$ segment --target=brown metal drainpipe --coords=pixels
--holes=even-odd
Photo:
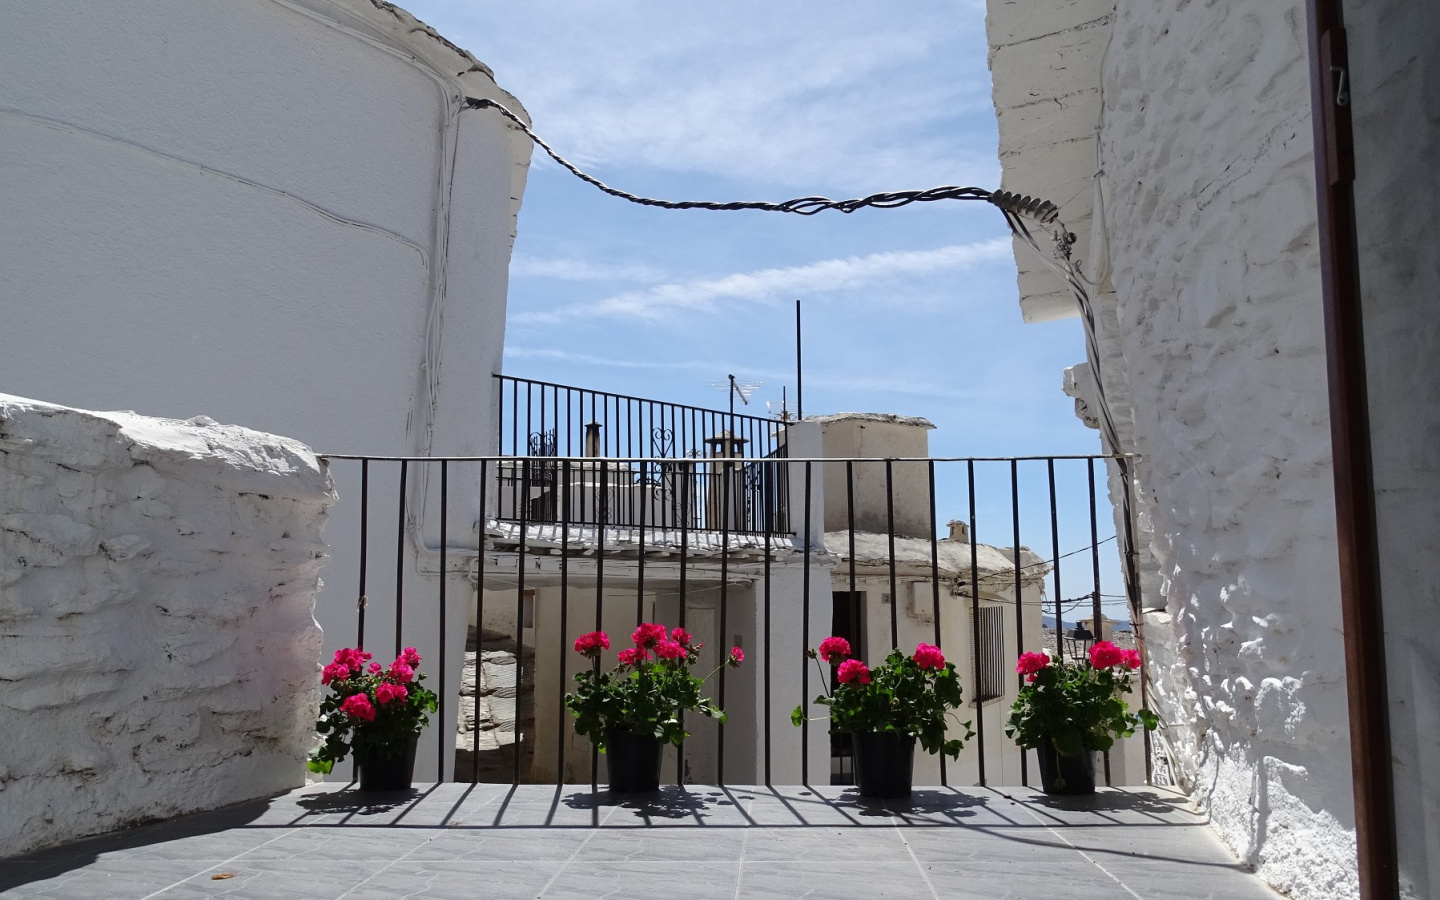
[[[1308,0],[1313,126],[1337,522],[1337,529],[1360,895],[1363,900],[1398,900],[1399,890],[1377,531],[1363,339],[1360,277],[1353,189],[1354,165],[1348,60],[1340,0]]]

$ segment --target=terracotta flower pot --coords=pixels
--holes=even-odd
[[[1037,748],[1042,786],[1042,791],[1048,794],[1069,795],[1093,794],[1095,789],[1094,764],[1093,753],[1086,751],[1074,756],[1061,756],[1048,741]]]
[[[359,768],[359,790],[375,792],[408,790],[412,786],[414,766],[419,735],[412,735],[405,747],[386,756],[371,754],[362,759],[356,757]]]
[[[609,788],[612,792],[635,793],[658,791],[663,744],[660,739],[647,735],[638,735],[628,731],[610,730],[606,736],[606,753],[609,776]]]
[[[912,787],[915,738],[890,732],[878,733],[856,733],[852,735],[855,776],[861,796],[887,798],[902,798],[910,796]]]

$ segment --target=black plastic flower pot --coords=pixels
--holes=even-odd
[[[356,758],[359,769],[359,790],[369,792],[379,792],[409,790],[412,786],[414,766],[419,735],[412,735],[404,747],[385,755],[371,753],[362,759]]]
[[[609,777],[609,788],[612,792],[631,793],[653,792],[658,791],[663,744],[660,739],[647,735],[638,735],[628,731],[610,730],[606,736],[606,753]]]
[[[904,798],[910,796],[912,788],[915,738],[890,732],[878,733],[856,733],[851,735],[856,783],[862,796],[885,798]]]
[[[1081,795],[1094,793],[1095,785],[1093,754],[1088,751],[1072,756],[1062,756],[1048,741],[1037,748],[1043,793],[1065,795]]]

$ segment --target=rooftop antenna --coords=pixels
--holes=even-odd
[[[789,423],[792,419],[792,414],[788,407],[787,387],[782,386],[782,398],[780,403],[777,407],[774,401],[767,401],[766,405],[769,417],[783,423]]]
[[[735,412],[735,400],[738,396],[743,405],[748,405],[752,394],[764,382],[739,382],[734,375],[730,373],[727,377],[728,381],[721,381],[715,380],[710,382],[711,386],[728,392],[729,404],[729,413],[732,418]]]

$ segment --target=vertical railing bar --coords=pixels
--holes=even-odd
[[[557,707],[557,764],[556,785],[563,785],[565,775],[567,735],[564,698],[565,692],[565,678],[568,636],[568,595],[569,529],[571,509],[570,474],[571,461],[567,459],[562,463],[561,474],[566,487],[560,499],[561,537],[560,580],[560,617],[558,657],[561,661]]]
[[[476,632],[474,706],[472,745],[472,783],[479,783],[480,700],[483,686],[484,586],[486,555],[488,461],[481,459],[480,464],[479,525],[476,594]],[[497,476],[501,466],[497,459],[496,468]]]
[[[802,648],[807,652],[811,645],[810,626],[810,562],[812,463],[807,460],[804,464],[804,528],[802,544]],[[810,724],[809,683],[809,658],[801,653],[802,681],[801,708],[803,712],[801,743],[802,747],[801,772],[803,785],[809,785],[808,753]]]
[[[853,608],[856,603],[857,582],[856,569],[856,536],[853,469],[853,460],[846,460],[846,484],[848,547],[848,569],[850,602]],[[862,632],[855,635],[857,646],[852,648],[856,658],[865,656],[867,652],[863,646],[864,636]]]
[[[767,509],[765,524],[763,566],[764,642],[763,646],[764,658],[764,749],[765,753],[764,768],[764,783],[769,787],[772,783],[771,747],[772,743],[772,660],[771,647],[772,623],[771,569],[772,563],[771,528],[772,522]]]
[[[596,518],[596,551],[595,555],[596,575],[596,594],[594,630],[598,631],[603,630],[603,625],[605,538],[605,510],[608,505],[602,503],[607,487],[608,462],[601,460],[596,463],[599,469],[599,478],[597,486]],[[591,772],[592,788],[598,790],[598,749],[592,744],[592,765]]]
[[[512,435],[511,456],[519,456],[518,449],[519,405],[519,384],[516,380],[512,385],[513,389],[512,402],[514,409],[511,431]],[[517,493],[519,489],[519,478],[516,473],[515,464],[511,463],[511,510],[513,515],[516,511],[517,502]]]
[[[686,627],[688,599],[687,588],[689,521],[690,516],[686,514],[681,517],[681,531],[678,614],[678,624],[682,629]],[[681,487],[682,510],[688,510],[690,485],[694,473],[686,473],[684,464],[677,464],[677,471],[683,475]],[[676,785],[684,785],[685,748],[683,738],[676,750]],[[681,726],[683,734],[683,710],[681,716]]]
[[[397,657],[401,650],[403,615],[403,595],[406,525],[406,498],[408,461],[401,460],[398,497],[396,561],[396,591],[394,645],[394,652]]]
[[[1064,654],[1062,596],[1060,569],[1060,551],[1058,533],[1058,509],[1056,493],[1054,458],[1047,458],[1047,464],[1052,540],[1052,569],[1055,598],[1056,621],[1055,626],[1057,660],[1064,662]]]
[[[625,454],[629,457],[635,457],[634,448],[633,415],[634,400],[627,399],[625,405],[626,424],[625,431]],[[631,485],[627,487],[628,497],[628,513],[625,524],[632,525],[636,522],[635,503],[638,490],[633,484],[633,474],[630,479]],[[628,466],[633,473],[633,463]]]
[[[885,471],[889,573],[891,633],[891,649],[899,649],[898,630],[898,592],[895,553],[895,532],[893,482],[893,465],[891,460],[885,459]]]
[[[1095,468],[1095,460],[1086,460],[1089,503],[1092,564],[1093,574],[1092,613],[1092,624],[1096,642],[1102,638],[1102,629],[1101,584]],[[1107,786],[1112,786],[1111,755],[1108,749],[1103,754],[1103,762],[1105,782]]]
[[[1018,460],[1011,459],[1010,464],[1013,539],[1014,589],[1016,633],[1016,660],[1025,652],[1023,582],[1021,562],[1020,523],[1020,511],[1018,481]],[[1020,748],[1020,760],[1021,786],[1028,786],[1028,758],[1025,750]],[[1024,676],[1016,672],[1017,693],[1024,685]]]
[[[636,621],[637,626],[644,621],[644,591],[646,544],[647,504],[642,497],[639,515],[637,558]],[[640,462],[640,488],[648,498],[649,492],[648,469],[648,462]]]
[[[974,460],[967,460],[967,477],[969,500],[969,539],[971,562],[970,584],[972,605],[972,666],[975,676],[976,737],[979,784],[983,786],[987,785],[985,748],[984,709],[978,690],[982,682],[982,669],[981,660],[982,646],[980,620],[980,594],[978,580],[978,541],[977,532]]]
[[[517,548],[517,577],[515,621],[515,706],[512,783],[518,785],[520,781],[522,746],[521,748],[520,713],[523,703],[523,609],[526,575],[526,553],[528,541],[528,501],[520,507],[519,542]],[[528,498],[530,487],[530,461],[526,459],[522,462],[521,477],[522,495]]]
[[[1139,573],[1137,567],[1137,551],[1134,532],[1132,485],[1129,469],[1122,463],[1117,462],[1123,495],[1124,544],[1122,549],[1129,616],[1138,649],[1142,656],[1142,665],[1140,669],[1141,707],[1149,708],[1148,687],[1148,656],[1145,630],[1144,615],[1141,605]],[[1153,749],[1150,729],[1142,731],[1145,762],[1145,784],[1153,785]]]
[[[936,494],[936,473],[934,460],[927,461],[930,528],[933,639],[936,646],[942,646],[942,636],[940,581],[938,558],[938,524]],[[941,786],[948,786],[946,759],[943,751],[939,755]]]
[[[368,527],[369,459],[361,459],[360,529],[359,578],[357,601],[357,648],[363,648],[365,641],[365,627],[366,609],[368,604],[367,589],[368,555]]]
[[[724,446],[725,459],[722,463],[721,555],[720,566],[720,616],[717,654],[723,654],[728,640],[728,573],[730,501],[730,446]],[[724,785],[724,765],[725,759],[724,722],[719,722],[716,727],[717,743],[717,784]],[[718,686],[718,702],[721,709],[725,709],[726,695],[726,677],[728,666],[720,668]],[[730,441],[734,438],[733,432]]]
[[[448,573],[447,569],[448,525],[448,460],[441,460],[440,496],[439,625],[439,658],[437,728],[438,747],[437,780],[444,781],[446,743],[451,734],[444,724],[447,720],[445,715],[447,656],[446,649],[448,641],[447,626],[447,589]]]

